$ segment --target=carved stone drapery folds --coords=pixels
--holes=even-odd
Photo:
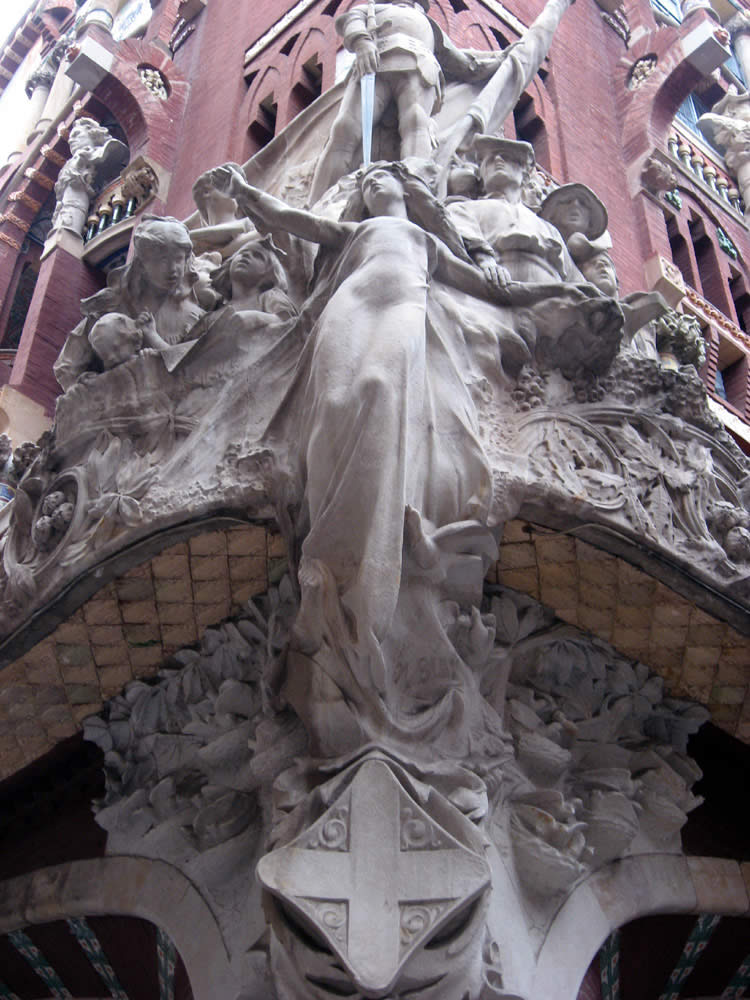
[[[87,300],[54,369],[62,387],[54,428],[20,481],[2,546],[0,624],[7,635],[61,596],[87,592],[138,544],[157,546],[160,532],[218,514],[277,522],[290,552],[290,575],[236,620],[206,632],[199,649],[185,650],[151,682],[134,682],[85,727],[104,752],[108,791],[96,809],[111,851],[160,858],[181,869],[211,902],[245,995],[291,1000],[403,997],[438,1000],[528,997],[539,947],[565,897],[595,870],[629,854],[676,852],[698,772],[686,755],[686,739],[707,715],[702,708],[672,699],[646,667],[561,622],[530,598],[484,583],[505,521],[518,515],[564,530],[579,528],[674,569],[735,607],[750,603],[749,465],[707,408],[694,332],[654,294],[619,297],[602,202],[584,185],[569,183],[540,199],[532,146],[491,134],[541,60],[567,2],[554,0],[511,53],[481,56],[453,48],[417,5],[376,5],[375,24],[357,7],[339,25],[362,71],[393,72],[388,86],[406,94],[419,73],[430,100],[421,115],[402,108],[401,146],[428,154],[357,170],[358,146],[328,148],[315,172],[305,150],[320,151],[321,120],[277,161],[242,169],[230,163],[204,173],[194,189],[204,218],[193,236],[177,219],[141,217],[129,265],[109,272],[106,288]],[[325,124],[336,135],[358,132],[348,104],[361,88],[353,78]],[[442,72],[461,82],[441,113]],[[372,139],[385,158],[388,123],[375,121]],[[405,36],[419,56],[416,67],[396,59]],[[329,187],[309,210],[310,183]]]

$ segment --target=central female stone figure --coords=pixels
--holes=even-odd
[[[454,561],[467,548],[483,576],[478,550],[492,544],[484,530],[492,491],[489,468],[479,439],[474,406],[464,380],[460,329],[438,330],[430,321],[430,283],[433,277],[487,295],[482,275],[469,263],[459,237],[425,184],[401,163],[375,164],[361,174],[359,190],[338,222],[295,209],[247,184],[240,172],[226,165],[213,172],[244,211],[268,230],[281,229],[321,245],[315,293],[306,306],[308,315],[318,310],[291,388],[264,437],[276,453],[292,450],[292,476],[303,485],[303,510],[295,531],[302,543],[298,571],[301,605],[288,658],[285,695],[306,722],[312,739],[326,756],[356,747],[369,739],[417,737],[453,717],[466,681],[462,662],[448,641],[439,652],[432,638],[423,658],[441,660],[421,682],[404,675],[399,664],[396,611],[405,577],[421,577],[422,600],[429,589],[435,617],[442,594],[441,543]],[[309,669],[291,670],[294,656],[309,659]],[[405,568],[403,556],[405,530],[413,554]],[[435,531],[462,522],[456,530]]]

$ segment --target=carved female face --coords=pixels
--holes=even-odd
[[[155,221],[148,224],[148,233],[140,236],[136,230],[136,257],[140,264],[147,282],[157,291],[168,294],[174,294],[178,292],[185,280],[187,266],[192,249],[184,227],[172,223]]]
[[[551,221],[566,238],[574,232],[586,233],[591,223],[591,211],[585,200],[577,195],[573,195],[556,206]]]
[[[372,215],[389,214],[389,209],[394,203],[404,205],[403,187],[399,178],[391,171],[381,167],[375,167],[364,174],[361,183],[362,196],[368,210]]]

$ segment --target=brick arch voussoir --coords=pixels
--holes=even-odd
[[[677,29],[663,29],[641,38],[617,65],[614,72],[614,82],[621,95],[620,103],[623,110],[622,143],[628,165],[638,162],[655,148],[665,149],[668,132],[678,108],[701,80],[701,74],[684,55],[680,34]],[[655,71],[635,90],[628,90],[629,77],[633,65],[640,59],[653,53],[657,60]]]
[[[65,11],[69,14],[73,14],[77,10],[77,6],[74,0],[47,0],[39,13],[42,15],[50,14],[55,11]]]
[[[293,83],[297,81],[303,64],[316,53],[321,63],[326,55],[327,41],[326,32],[320,27],[310,27],[298,40],[290,57],[291,67],[291,79]]]
[[[268,89],[278,95],[286,92],[283,88],[289,83],[289,66],[288,61],[284,66],[283,74],[276,66],[271,65],[266,67],[253,82],[242,102],[240,110],[240,120],[243,129],[248,127],[254,116],[253,112],[257,109],[258,103]]]
[[[171,171],[189,92],[189,82],[162,49],[150,43],[130,40],[122,43],[118,49],[117,58],[111,70],[93,93],[120,122],[127,137],[132,158],[143,154]],[[169,95],[166,101],[151,93],[145,86],[139,74],[139,68],[142,64],[160,70],[166,81]]]
[[[489,51],[499,50],[499,45],[495,37],[490,30],[489,26],[477,20],[473,12],[462,11],[456,18],[459,32],[459,37],[463,46],[473,48],[483,48]]]

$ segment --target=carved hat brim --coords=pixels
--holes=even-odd
[[[530,170],[535,166],[535,156],[533,147],[528,142],[513,140],[479,133],[474,139],[472,145],[480,160],[493,153],[501,152],[509,159],[514,160]]]
[[[609,247],[603,246],[601,242],[596,242],[588,238],[585,234],[576,232],[571,235],[568,241],[568,249],[576,265],[580,266],[600,254],[609,252]]]
[[[554,225],[554,217],[558,208],[573,197],[577,197],[586,204],[589,211],[590,219],[589,224],[584,234],[589,240],[595,240],[602,236],[608,226],[608,215],[605,206],[590,188],[580,183],[570,183],[561,186],[551,192],[544,200],[539,210],[539,216]]]

